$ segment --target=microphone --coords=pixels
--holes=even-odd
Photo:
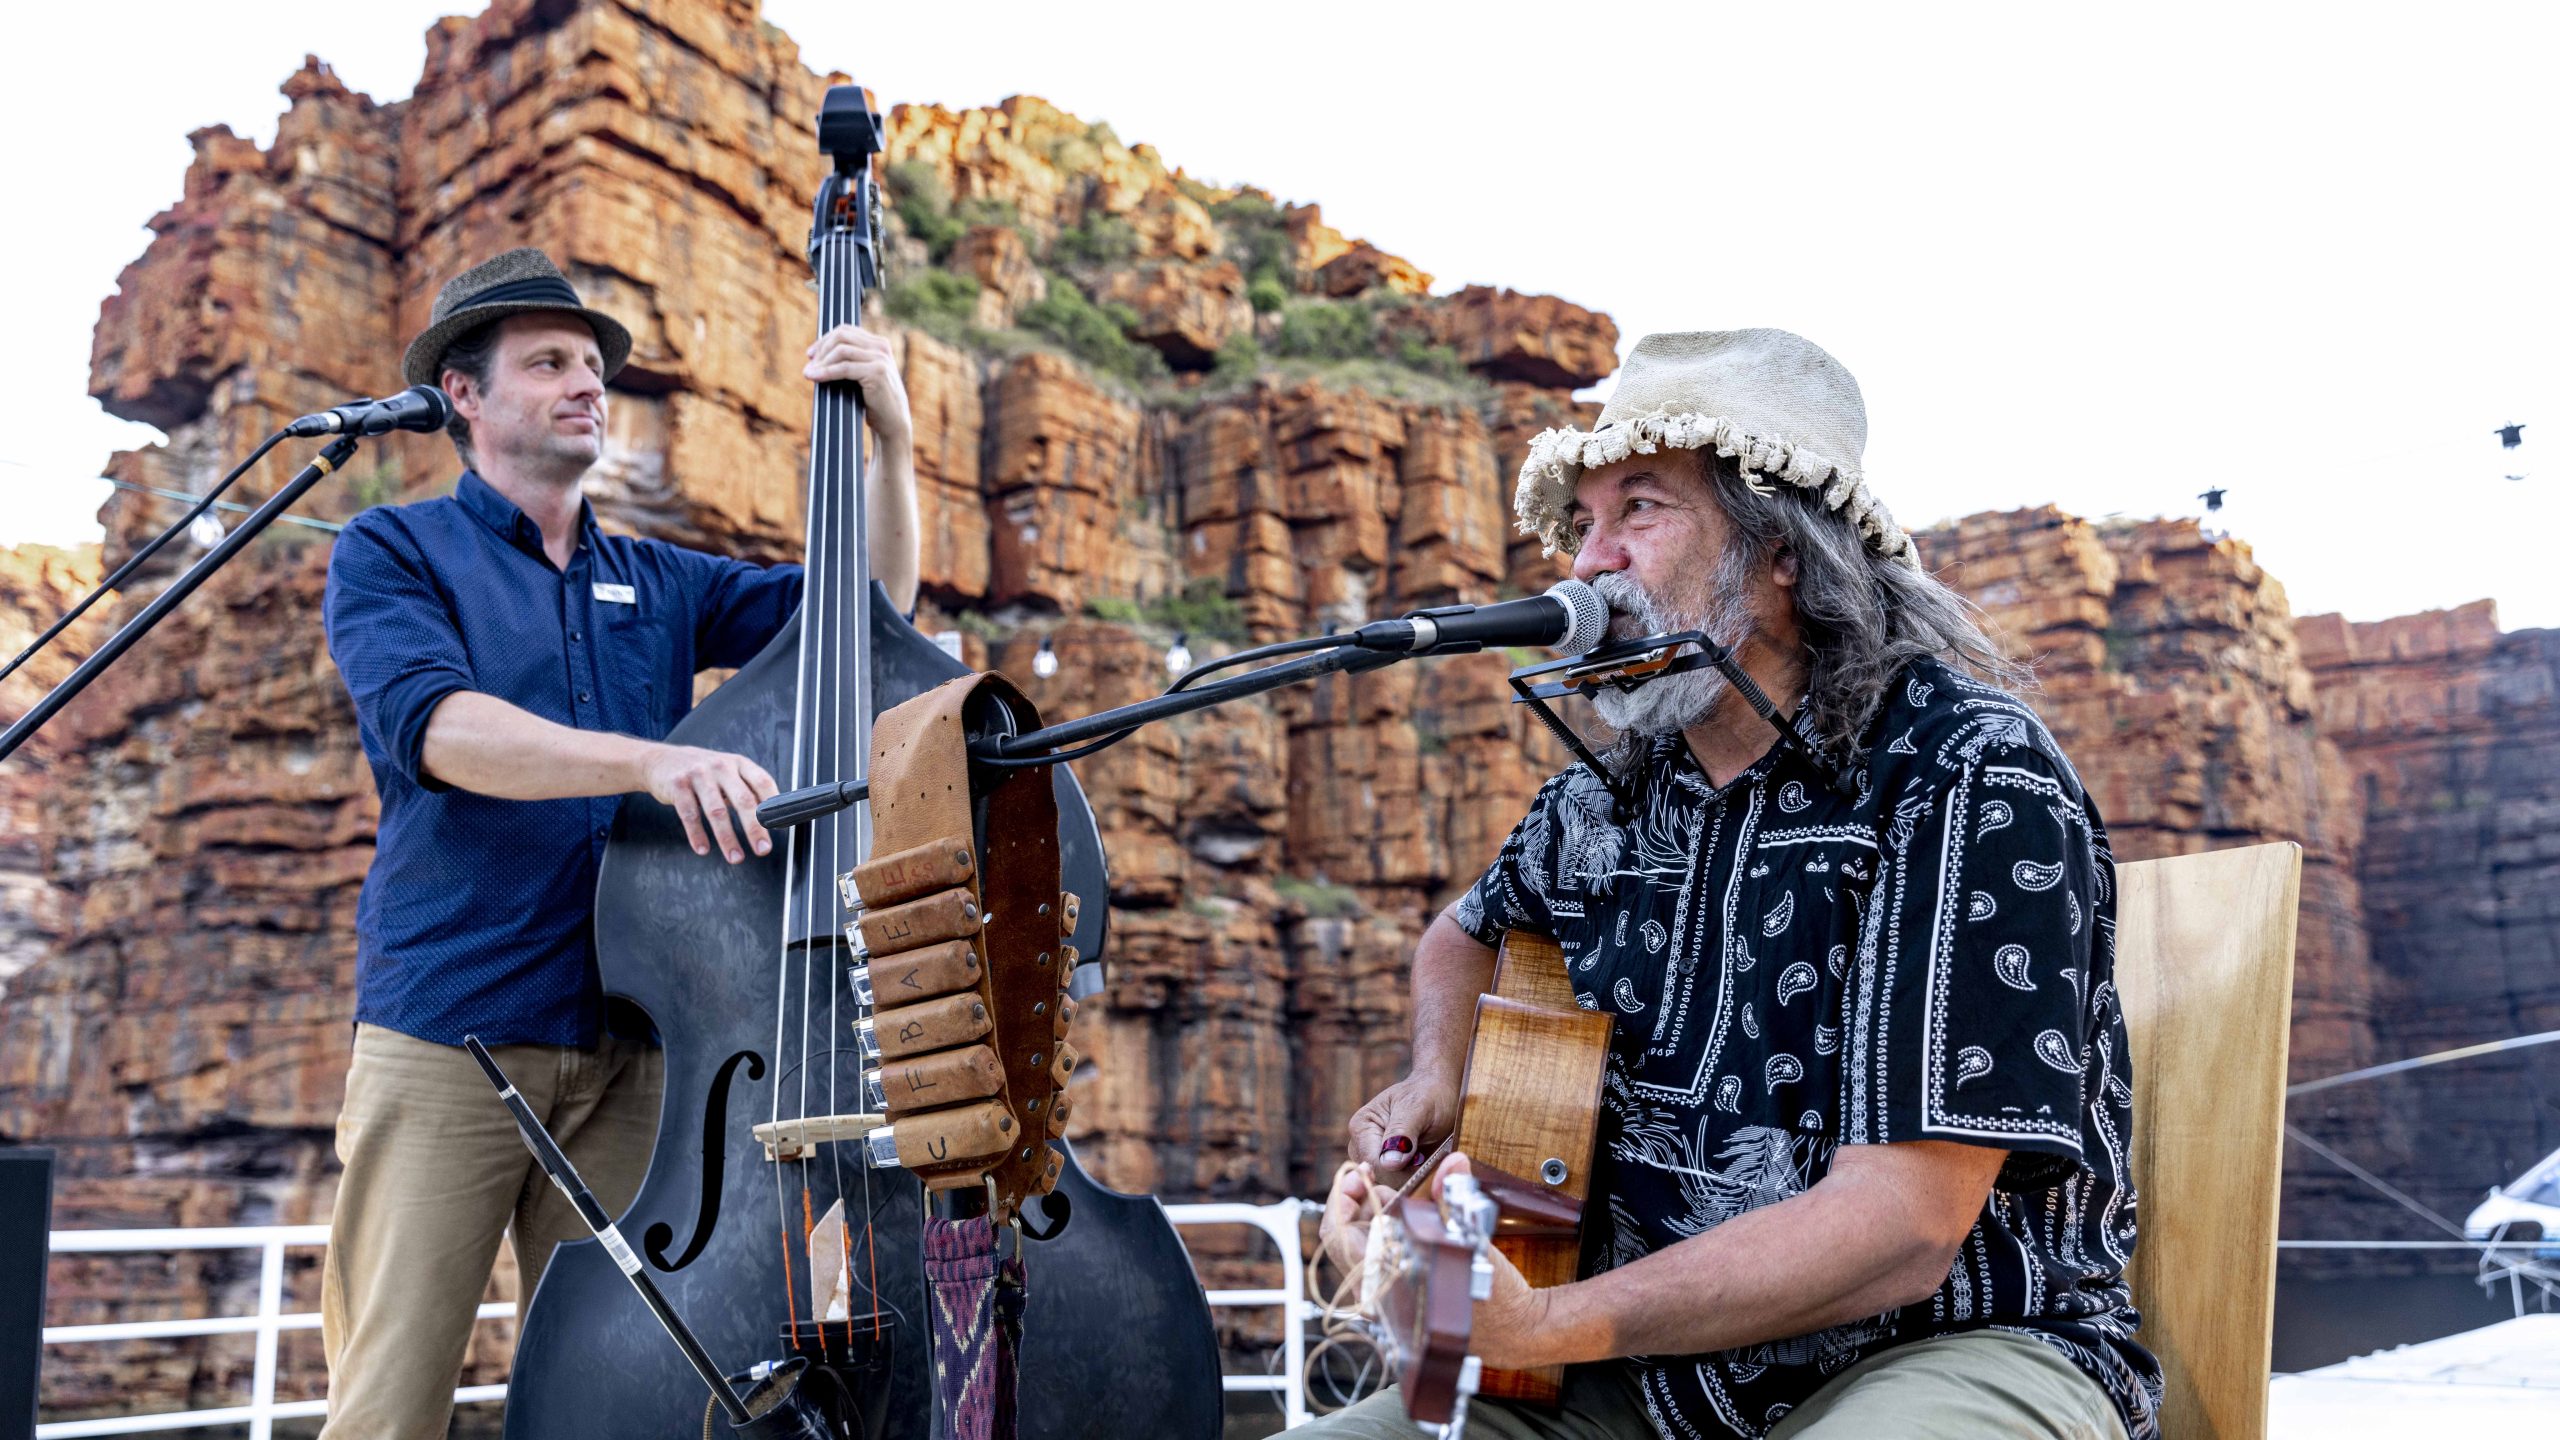
[[[452,413],[450,400],[439,388],[419,384],[390,397],[360,400],[296,419],[285,429],[288,436],[309,437],[346,433],[376,436],[396,430],[433,433],[444,429]]]
[[[1609,616],[1608,606],[1588,583],[1568,578],[1541,595],[1482,606],[1451,606],[1419,611],[1400,619],[1373,622],[1356,630],[1351,638],[1358,647],[1418,655],[1471,653],[1489,646],[1540,645],[1568,655],[1585,653],[1605,639]]]

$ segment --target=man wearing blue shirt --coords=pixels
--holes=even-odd
[[[628,1205],[645,1171],[658,1118],[661,1056],[636,1018],[607,1019],[592,949],[596,871],[620,796],[641,791],[676,810],[696,853],[736,863],[773,843],[752,813],[777,787],[753,759],[664,742],[690,706],[695,671],[744,664],[774,636],[800,603],[800,567],[765,567],[599,530],[579,483],[605,449],[606,387],[632,348],[623,326],[586,306],[540,250],[509,252],[448,282],[403,365],[410,383],[439,383],[454,400],[453,440],[466,468],[450,497],[363,512],[345,528],[332,555],[325,610],[330,650],[348,687],[382,804],[376,854],[358,905],[357,1030],[336,1142],[343,1166],[324,1278],[324,1341],[332,1380],[328,1440],[442,1437],[478,1302],[502,1233],[511,1235],[526,1298],[556,1243],[585,1231],[530,1157],[460,1042],[480,1034],[610,1211]],[[918,559],[910,415],[887,341],[845,325],[808,348],[805,376],[860,385],[879,447],[866,482],[873,573],[903,609],[915,599]]]

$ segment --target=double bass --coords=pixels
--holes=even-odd
[[[913,1172],[867,1165],[858,1133],[771,1150],[753,1128],[826,1136],[829,1121],[868,1109],[840,878],[869,854],[868,809],[859,806],[777,837],[773,854],[729,867],[693,855],[671,810],[638,799],[621,809],[602,862],[596,906],[596,958],[606,995],[647,1015],[665,1047],[665,1097],[649,1170],[619,1225],[657,1285],[716,1360],[739,1367],[805,1356],[838,1394],[831,1422],[847,1438],[925,1440],[935,1426],[919,1236],[927,1199]],[[1099,1186],[1060,1138],[1063,1171],[1037,1222],[1016,1227],[1031,1282],[1019,1365],[1020,1433],[1027,1440],[1096,1436],[1212,1440],[1223,1424],[1218,1352],[1200,1282],[1160,1205]],[[868,575],[863,422],[858,386],[827,382],[815,398],[806,507],[806,580],[802,608],[771,643],[675,727],[670,741],[752,757],[791,789],[860,776],[874,714],[968,671],[912,627]],[[598,1243],[563,1244],[524,1309],[505,1423],[510,1440],[676,1440],[706,1433],[704,1393]],[[831,87],[819,118],[819,145],[833,164],[818,196],[810,243],[821,331],[858,319],[864,288],[876,283],[871,160],[882,144],[879,118],[858,86]],[[1079,992],[1099,989],[1106,934],[1104,859],[1092,811],[1065,765],[1054,767],[1063,887],[1090,899],[1075,922]],[[842,1294],[845,1318],[829,1319],[818,1296]]]

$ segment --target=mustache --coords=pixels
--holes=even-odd
[[[1614,615],[1636,621],[1642,633],[1659,633],[1675,629],[1693,628],[1672,612],[1626,572],[1607,572],[1590,582],[1593,589]],[[1613,633],[1623,627],[1614,624],[1610,627]]]

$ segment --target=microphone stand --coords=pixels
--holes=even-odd
[[[1228,679],[1166,694],[1024,733],[993,740],[972,751],[972,761],[1035,762],[1048,752],[1115,735],[1153,722],[1205,709],[1231,700],[1334,674],[1356,674],[1378,669],[1410,657],[1404,652],[1360,648],[1346,635],[1339,646],[1301,659],[1271,665]],[[867,798],[867,779],[856,779],[783,793],[761,803],[756,819],[770,831],[801,824],[836,812]]]
[[[514,1118],[525,1145],[641,1297],[709,1391],[711,1400],[727,1417],[733,1432],[753,1440],[825,1440],[826,1424],[796,1387],[808,1361],[799,1356],[757,1376],[755,1387],[742,1399],[662,1293],[552,1136],[475,1034],[465,1036],[465,1046]]]
[[[67,704],[314,485],[344,465],[358,447],[359,435],[349,432],[336,437],[284,487],[257,508],[159,594],[130,621],[0,735],[0,762],[12,754]]]

